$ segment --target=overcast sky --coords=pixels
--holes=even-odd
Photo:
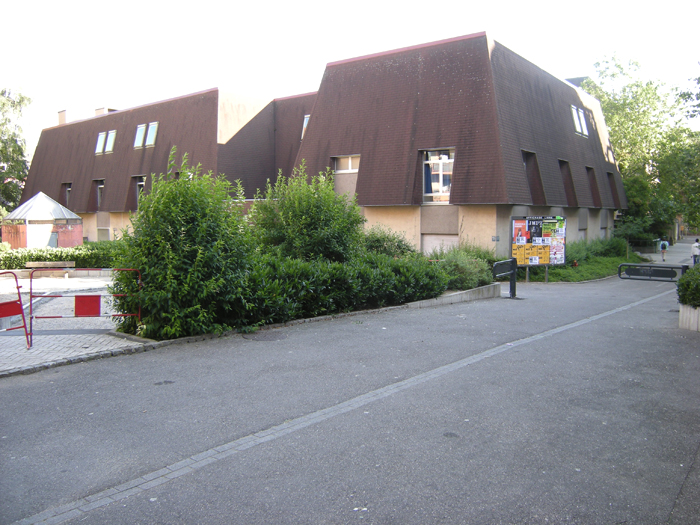
[[[317,91],[326,63],[483,31],[494,39],[558,78],[594,76],[594,63],[612,55],[640,62],[643,77],[686,88],[689,78],[700,76],[700,41],[697,28],[700,17],[700,1],[672,0],[651,3],[621,0],[551,1],[445,0],[438,2],[359,0],[348,2],[198,0],[185,2],[177,0],[60,1],[2,0],[0,6],[4,47],[0,88],[9,88],[33,99],[20,122],[31,158],[42,129],[58,124],[57,112],[66,109],[68,121],[91,117],[97,107],[123,109],[216,87],[265,100]]]

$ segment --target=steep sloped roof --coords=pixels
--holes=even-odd
[[[151,174],[166,173],[171,147],[177,146],[178,159],[187,152],[191,161],[201,164],[202,172],[217,171],[217,132],[218,88],[205,91],[133,108],[111,112],[80,121],[72,122],[43,130],[33,158],[23,194],[22,203],[40,190],[61,200],[61,184],[72,184],[69,207],[79,213],[100,211],[115,212],[133,211],[134,198],[136,187],[132,185],[134,176],[146,176],[146,190],[150,190]],[[153,147],[134,147],[138,126],[158,121],[156,140]],[[96,154],[97,134],[116,131],[116,138],[112,153]],[[94,180],[104,180],[102,202],[98,211]]]
[[[416,205],[424,202],[420,150],[455,148],[455,153],[450,200],[451,204],[510,204],[560,206],[569,206],[561,165],[571,166],[571,192],[578,200],[577,206],[611,208],[627,206],[622,183],[614,159],[599,104],[569,83],[559,80],[481,33],[328,64],[312,110],[308,127],[297,156],[296,164],[306,159],[309,174],[321,171],[337,156],[360,155],[362,159],[356,188],[359,205]],[[524,155],[536,154],[542,187],[539,196],[524,168]],[[572,108],[584,110],[590,128],[585,137],[575,133]]]
[[[81,219],[80,217],[55,201],[42,192],[38,192],[35,196],[17,208],[3,219],[6,220],[44,220],[67,219]]]

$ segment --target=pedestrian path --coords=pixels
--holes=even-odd
[[[115,324],[108,317],[104,318],[38,319],[34,326],[33,348],[27,349],[23,330],[0,332],[0,378],[17,374],[30,373],[52,367],[100,358],[139,352],[173,342],[156,342],[134,337],[126,338],[115,331]],[[71,294],[82,293],[105,293],[112,280],[108,277],[61,278],[41,278],[35,280],[34,290],[49,293],[61,290]],[[690,250],[695,237],[688,237],[678,241],[668,249],[664,263],[660,253],[644,254],[655,264],[692,265]],[[60,303],[71,299],[40,299],[35,305],[40,315],[56,315],[72,313],[71,306]],[[0,276],[0,302],[16,298],[14,279]],[[29,326],[29,279],[19,279],[27,322]],[[21,325],[21,319],[15,318],[12,326]],[[109,304],[103,303],[103,311],[107,311]]]
[[[694,242],[696,236],[690,236],[676,241],[673,245],[669,247],[666,254],[665,261],[662,261],[662,254],[660,253],[643,254],[643,256],[648,257],[656,264],[670,264],[681,265],[686,264],[692,267],[692,260],[690,255],[691,251],[691,246]]]
[[[28,350],[24,330],[0,332],[0,377],[33,372],[44,369],[93,359],[141,351],[148,340],[122,337],[114,331],[116,327],[109,317],[90,318],[34,319],[33,346]],[[69,295],[82,294],[105,294],[111,281],[105,277],[86,277],[82,278],[40,278],[34,280],[33,293],[64,293]],[[33,306],[35,316],[73,315],[72,298],[58,298],[36,299]],[[15,280],[4,275],[0,280],[0,302],[16,299]],[[26,321],[29,327],[29,279],[20,279],[19,284]],[[21,326],[21,316],[11,318],[10,326]],[[107,299],[103,298],[102,312],[109,312],[110,306]]]

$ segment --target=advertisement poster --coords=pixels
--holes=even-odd
[[[512,257],[516,258],[518,266],[553,265],[565,264],[566,218],[558,216],[534,216],[532,217],[512,217]]]

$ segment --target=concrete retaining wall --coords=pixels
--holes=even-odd
[[[694,331],[700,331],[700,308],[696,308],[682,304],[680,305],[679,324],[679,328]]]
[[[501,282],[469,290],[457,292],[450,294],[441,296],[437,298],[414,302],[407,305],[410,308],[427,308],[437,306],[462,302],[467,302],[482,299],[501,297]]]

